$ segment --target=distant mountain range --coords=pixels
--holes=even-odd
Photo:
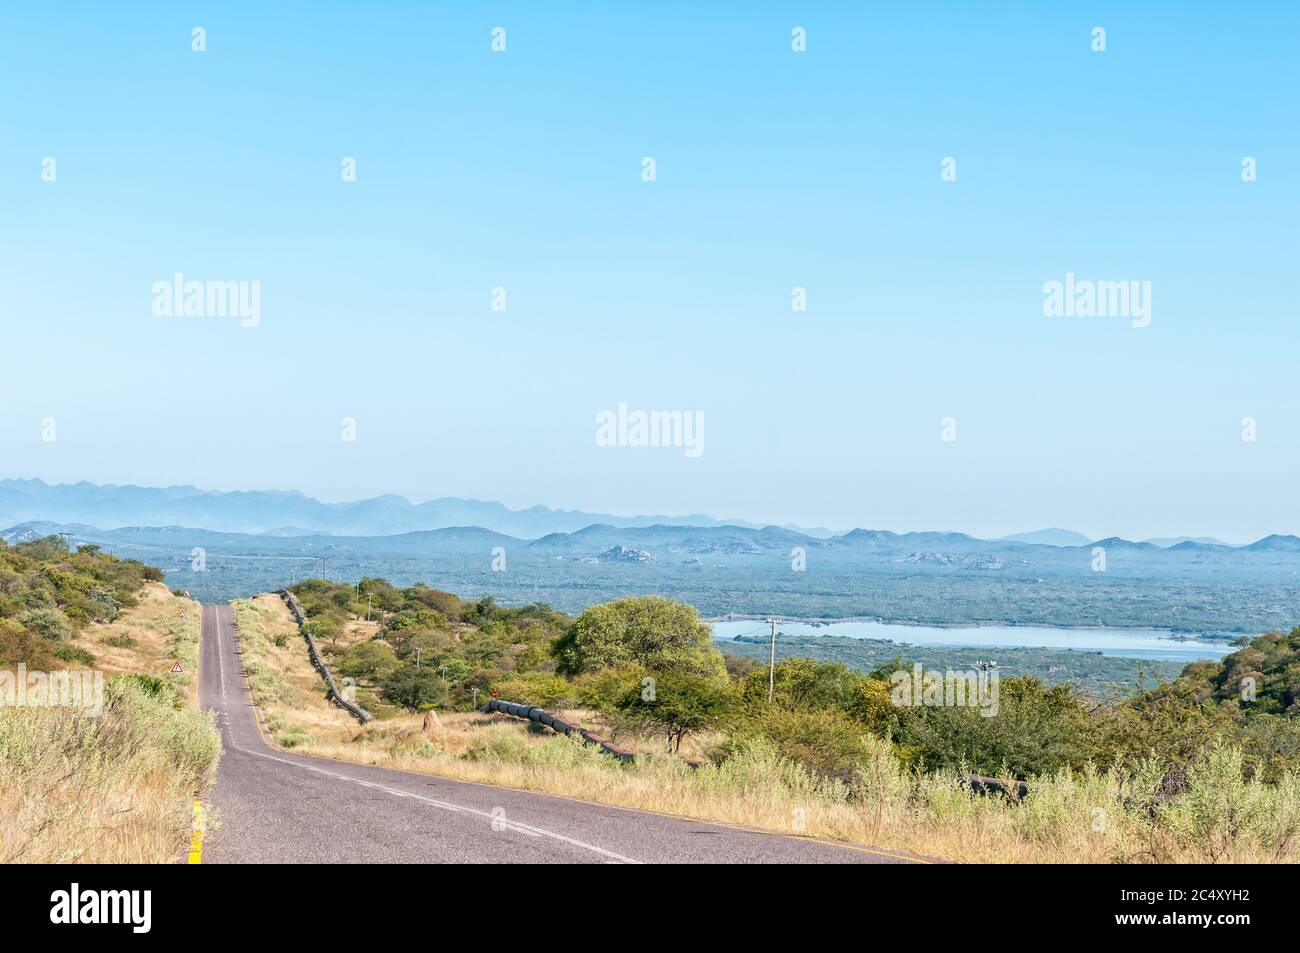
[[[1049,528],[1037,531],[1015,534],[1003,537],[1002,541],[1015,542],[1066,547],[1086,545],[1092,542],[1090,538],[1075,531],[1057,528]],[[1228,546],[1223,541],[1210,537],[1183,537],[1169,538],[1153,538],[1141,541],[1160,548],[1172,548],[1186,542],[1207,546]]]
[[[628,527],[658,525],[703,526],[733,525],[759,529],[759,524],[695,514],[686,516],[644,515],[626,517],[536,506],[514,511],[500,503],[447,497],[416,504],[392,494],[354,502],[325,503],[296,491],[209,491],[190,486],[156,488],[128,485],[48,484],[40,480],[0,479],[0,528],[35,520],[92,525],[104,530],[135,526],[181,526],[225,532],[289,537],[306,535],[379,536],[459,526],[476,526],[524,539],[534,539],[553,533],[572,532],[594,524]],[[834,534],[826,528],[786,527],[815,538],[827,538]]]
[[[995,623],[1166,628],[1182,632],[1255,633],[1289,629],[1300,620],[1300,537],[1274,535],[1239,548],[1185,541],[1169,547],[1112,537],[1072,547],[976,538],[964,534],[858,529],[823,539],[779,527],[752,528],[728,525],[616,527],[601,523],[529,540],[471,525],[375,536],[244,534],[175,526],[99,529],[87,524],[29,521],[0,532],[8,543],[63,533],[71,545],[90,543],[164,569],[168,585],[186,589],[211,602],[272,590],[313,575],[348,582],[381,576],[401,586],[420,582],[470,598],[489,595],[508,606],[541,601],[570,612],[631,593],[667,594],[696,606],[703,615],[778,615],[804,619],[856,617],[945,625]],[[1093,551],[1098,545],[1107,552],[1101,569]]]
[[[477,526],[457,526],[392,534],[346,536],[330,534],[235,533],[183,526],[135,526],[106,529],[87,524],[31,520],[0,530],[0,539],[12,544],[59,533],[71,541],[166,551],[202,546],[214,553],[237,554],[242,558],[270,558],[291,553],[306,559],[338,553],[482,554],[499,545],[543,558],[625,562],[724,560],[728,561],[789,556],[795,546],[837,565],[855,566],[861,558],[886,560],[896,564],[919,564],[996,570],[1058,564],[1063,559],[1077,564],[1079,550],[1087,563],[1091,546],[1121,553],[1147,554],[1161,566],[1185,564],[1194,557],[1270,555],[1300,556],[1300,536],[1271,535],[1246,546],[1234,547],[1188,540],[1169,546],[1114,537],[1067,546],[1012,540],[985,540],[960,533],[910,532],[858,529],[823,539],[782,527],[649,525],[637,526],[588,525],[576,531],[551,533],[532,540]]]
[[[1036,531],[1010,535],[1002,538],[1004,541],[1057,546],[1073,546],[1084,545],[1090,542],[1088,537],[1074,531],[1056,528],[1049,528]]]
[[[48,484],[40,480],[0,479],[0,529],[33,522],[82,525],[104,531],[136,527],[181,527],[225,533],[284,538],[316,536],[379,537],[460,527],[474,527],[527,541],[594,528],[711,528],[730,527],[815,540],[893,540],[924,545],[975,539],[958,533],[905,533],[859,529],[840,534],[823,527],[771,526],[698,514],[682,516],[650,515],[624,516],[535,506],[515,511],[498,502],[445,497],[417,504],[392,494],[352,502],[326,503],[296,491],[209,491],[190,486],[157,488],[128,485]],[[1071,530],[1055,528],[1011,535],[995,542],[1070,547],[1092,544],[1088,536]],[[1173,549],[1183,546],[1221,547],[1227,544],[1207,537],[1147,539],[1153,547]],[[621,538],[610,545],[624,545]]]

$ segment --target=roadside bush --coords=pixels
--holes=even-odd
[[[548,768],[568,771],[592,767],[607,770],[620,770],[619,762],[589,747],[565,737],[551,734],[544,736],[525,735],[511,728],[510,730],[487,730],[480,733],[460,757],[465,761],[537,768]]]
[[[178,709],[183,707],[184,703],[174,686],[165,680],[148,674],[140,673],[120,676],[114,680],[123,688],[130,687],[137,689],[149,698],[167,706]]]
[[[868,733],[857,723],[840,713],[826,710],[796,711],[773,708],[761,710],[755,717],[747,718],[738,732],[738,740],[759,736],[772,743],[776,752],[817,774],[847,782],[853,779],[860,767],[877,751]]]
[[[577,688],[556,674],[539,672],[509,674],[493,681],[492,688],[500,699],[549,708],[563,708],[572,706],[577,701]]]
[[[1028,676],[1000,679],[997,710],[975,707],[927,706],[897,707],[898,726],[895,740],[908,761],[927,769],[969,770],[992,776],[1005,771],[1020,779],[1039,774],[1051,774],[1065,767],[1078,768],[1104,754],[1099,726],[1088,704],[1064,685],[1049,687]]]

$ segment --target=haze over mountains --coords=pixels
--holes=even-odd
[[[736,525],[709,517],[618,517],[537,507],[515,512],[497,503],[445,498],[416,506],[397,496],[329,505],[296,492],[217,493],[182,487],[52,486],[36,481],[0,481],[0,536],[10,543],[63,532],[72,546],[90,542],[164,569],[168,583],[211,601],[273,590],[310,575],[349,581],[381,576],[403,586],[421,582],[471,599],[489,595],[508,605],[540,601],[574,613],[599,601],[637,593],[672,594],[707,615],[746,614],[810,618],[870,617],[890,621],[953,625],[1005,622],[1075,626],[1157,627],[1183,632],[1252,633],[1289,628],[1300,615],[1300,537],[1275,535],[1241,547],[1185,540],[1131,541],[1115,537],[1093,541],[1063,529],[1024,534],[1018,539],[987,540],[952,532],[895,532],[862,528],[816,535],[785,527]]]
[[[209,491],[190,486],[153,487],[99,485],[87,482],[49,485],[40,480],[0,479],[0,529],[33,520],[88,524],[104,530],[135,526],[179,526],[233,533],[297,536],[322,533],[347,536],[378,536],[458,526],[474,526],[531,540],[552,533],[574,531],[596,523],[617,526],[679,525],[688,526],[758,526],[741,520],[723,520],[700,514],[683,516],[641,515],[628,517],[534,506],[521,510],[510,510],[501,503],[444,497],[417,504],[392,494],[359,501],[326,503],[296,491]],[[793,528],[820,539],[833,534],[824,528]]]
[[[478,527],[453,527],[377,536],[238,534],[175,526],[98,529],[90,525],[32,521],[0,532],[8,543],[65,532],[70,545],[93,543],[165,570],[167,583],[213,602],[275,589],[310,576],[350,582],[380,576],[400,585],[423,583],[473,600],[488,595],[508,606],[540,601],[569,612],[628,594],[668,594],[711,616],[772,614],[803,619],[865,617],[886,621],[949,625],[996,623],[1167,628],[1179,632],[1252,634],[1289,628],[1300,615],[1300,538],[1274,535],[1242,548],[1184,542],[1170,548],[1112,538],[1074,547],[979,539],[960,533],[904,533],[859,529],[822,540],[779,527],[679,526],[617,527],[599,524],[529,540]],[[1105,548],[1104,566],[1099,567],[1096,546]]]
[[[357,501],[326,503],[296,491],[208,491],[191,486],[151,487],[90,484],[49,484],[37,479],[0,479],[0,529],[34,521],[91,526],[101,530],[141,527],[176,526],[229,533],[292,538],[311,535],[375,537],[456,527],[477,527],[528,541],[559,533],[571,533],[595,525],[622,528],[659,526],[764,528],[766,524],[694,514],[682,516],[652,515],[627,516],[534,506],[515,511],[498,502],[445,497],[416,504],[393,494]],[[1055,528],[1006,536],[1000,541],[1064,547],[1084,545],[1094,541],[1079,532]],[[779,528],[819,540],[843,534],[821,527],[802,527],[786,524]],[[1185,542],[1214,546],[1226,545],[1214,539],[1182,537],[1147,541],[1165,549]]]

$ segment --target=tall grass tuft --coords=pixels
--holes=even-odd
[[[164,683],[149,684],[128,676],[107,682],[105,708],[97,718],[74,708],[0,708],[0,863],[160,863],[174,859],[190,837],[193,798],[213,783],[221,743],[210,714],[179,706],[175,691]]]
[[[1300,860],[1300,774],[1291,772],[1268,784],[1251,776],[1238,749],[1216,746],[1201,754],[1184,777],[1156,759],[1105,769],[1091,765],[1028,778],[1030,794],[1022,800],[976,794],[957,771],[920,772],[907,768],[887,741],[864,736],[856,772],[848,780],[819,773],[780,753],[776,744],[761,737],[734,738],[715,747],[712,761],[695,768],[657,749],[639,754],[634,764],[623,764],[570,739],[529,732],[527,726],[466,714],[442,715],[441,727],[424,733],[415,718],[365,728],[346,742],[309,741],[300,750],[321,755],[751,827],[797,836],[817,836],[959,862],[1068,863],[1293,862]]]

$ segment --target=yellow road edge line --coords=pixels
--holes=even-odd
[[[193,831],[187,860],[187,864],[201,864],[205,822],[203,809],[200,801],[196,799],[193,804]]]

